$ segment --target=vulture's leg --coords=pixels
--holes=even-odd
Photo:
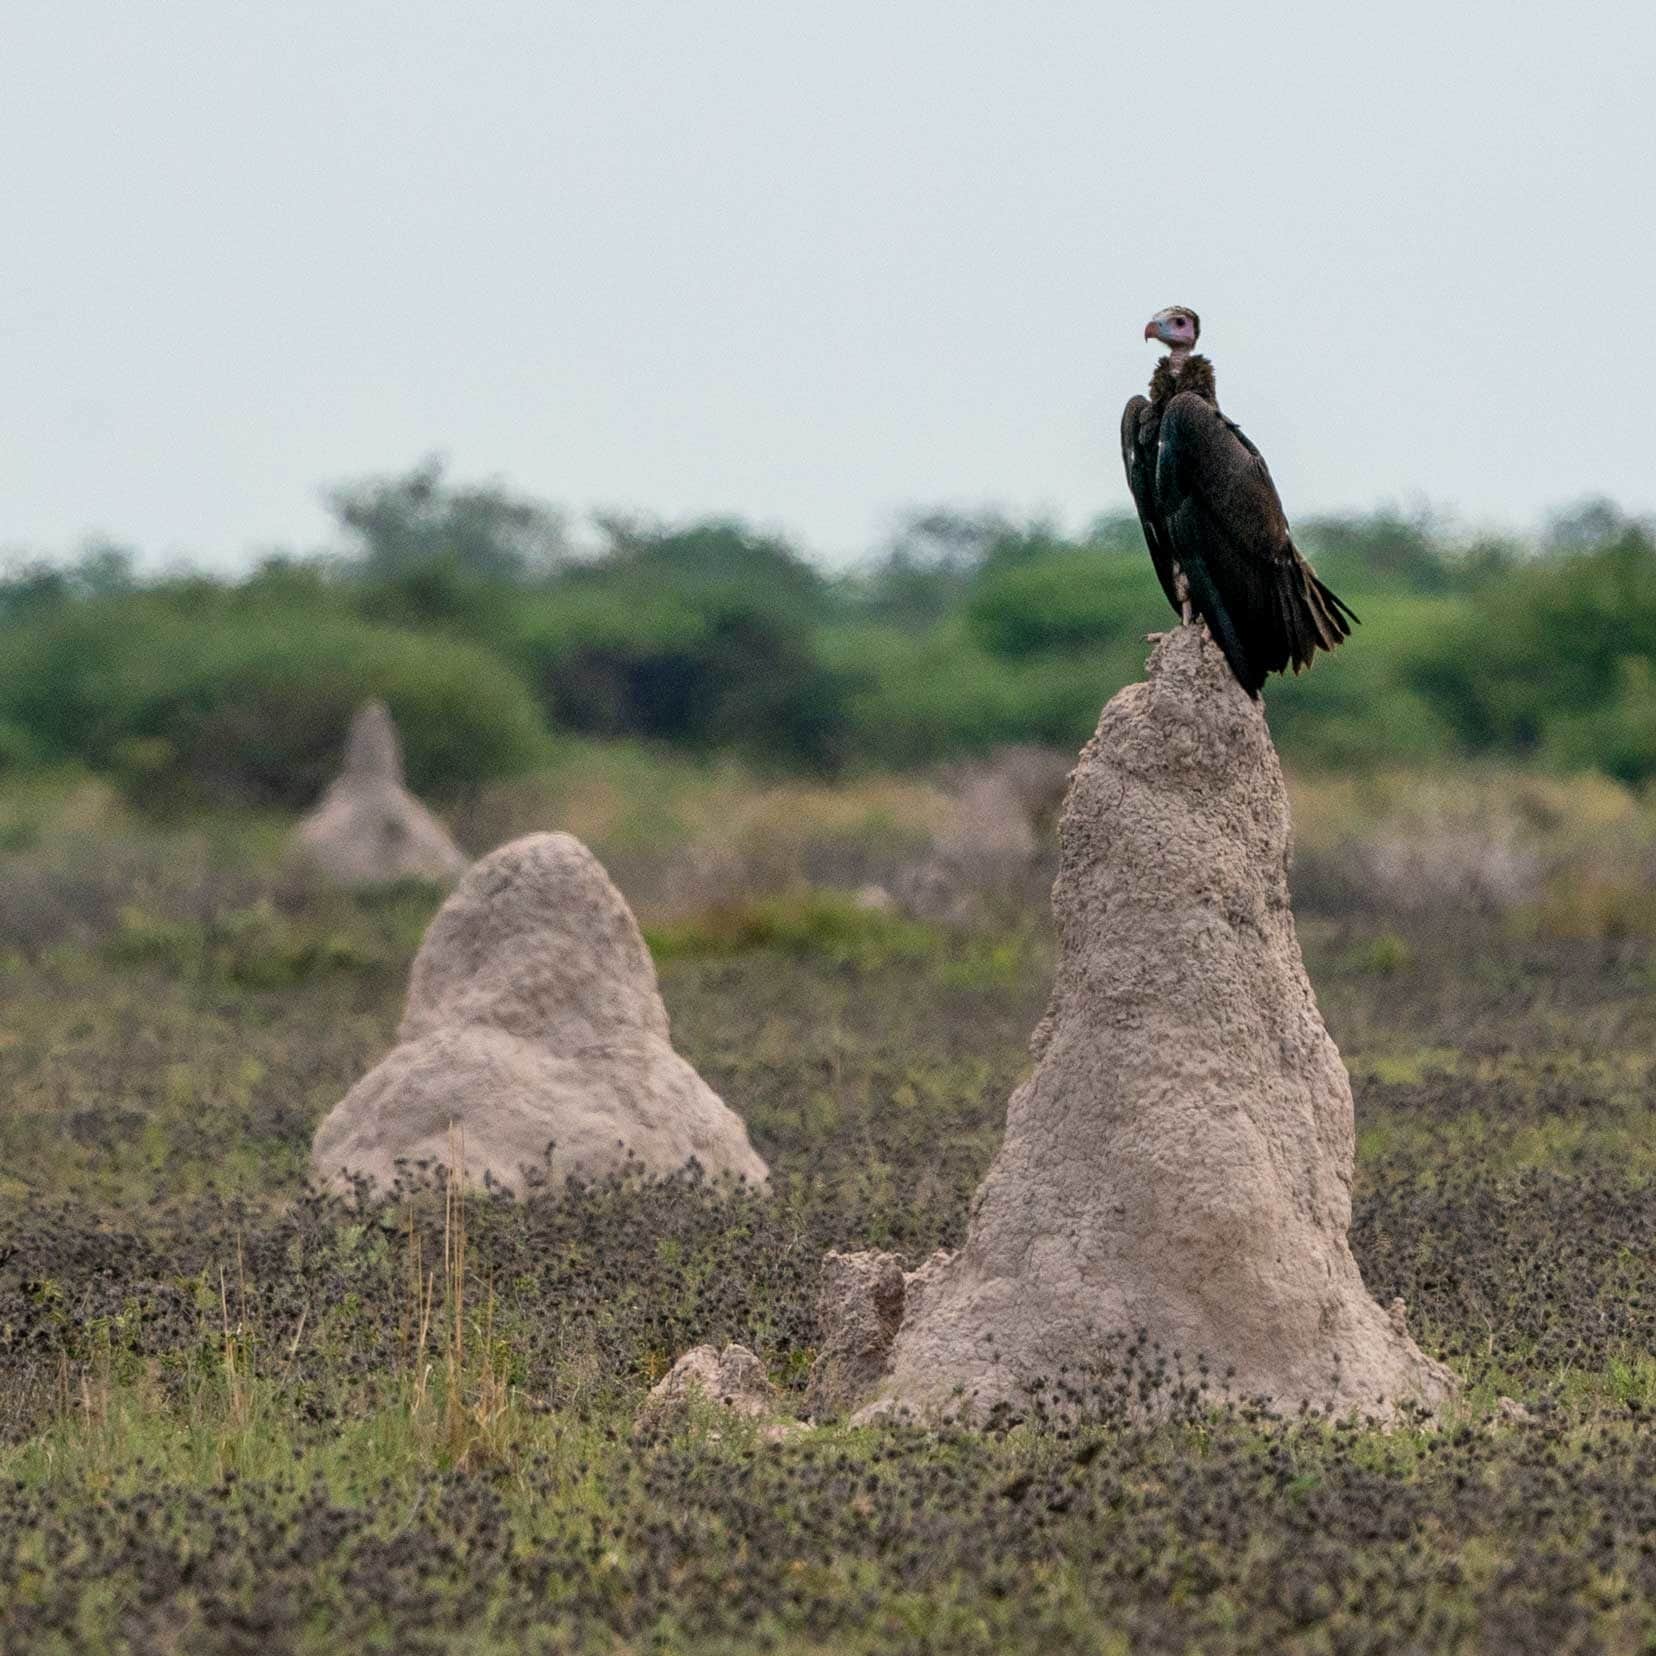
[[[1189,583],[1181,565],[1175,563],[1173,569],[1173,578],[1175,595],[1181,607],[1182,625],[1190,625],[1194,618],[1193,606],[1191,601]]]

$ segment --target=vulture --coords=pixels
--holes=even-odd
[[[1331,651],[1348,635],[1357,616],[1323,583],[1297,549],[1265,460],[1240,428],[1218,409],[1212,363],[1193,351],[1200,329],[1199,317],[1187,307],[1173,306],[1158,312],[1145,327],[1144,337],[1170,347],[1152,374],[1149,397],[1135,396],[1125,406],[1121,429],[1124,464],[1150,555],[1166,597],[1185,624],[1200,616],[1245,692],[1256,699],[1267,674],[1308,667],[1318,649]]]

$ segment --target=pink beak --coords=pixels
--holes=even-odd
[[[1153,320],[1145,325],[1144,333],[1143,337],[1147,340],[1152,340],[1158,338],[1156,323]]]

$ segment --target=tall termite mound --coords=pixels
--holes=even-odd
[[[1450,1396],[1455,1382],[1367,1292],[1348,1244],[1354,1155],[1353,1101],[1347,1075],[1319,1014],[1297,944],[1288,893],[1290,810],[1262,706],[1242,692],[1200,627],[1182,627],[1157,645],[1147,677],[1110,701],[1074,772],[1059,831],[1061,867],[1053,895],[1061,949],[1051,1004],[1033,1039],[1036,1070],[1011,1098],[1005,1140],[973,1202],[964,1246],[907,1278],[902,1313],[872,1410],[977,1416],[1001,1403],[1020,1411],[1032,1389],[1093,1371],[1119,1341],[1138,1338],[1192,1375],[1204,1366],[1216,1394],[1386,1416],[1407,1401],[1434,1408]]]

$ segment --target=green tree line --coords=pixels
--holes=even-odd
[[[294,805],[313,798],[332,768],[350,711],[370,694],[384,697],[402,726],[413,785],[449,795],[536,766],[559,735],[641,740],[794,768],[921,764],[1014,740],[1078,745],[1109,694],[1142,673],[1146,633],[1172,623],[1131,515],[1103,516],[1079,536],[990,514],[916,513],[882,555],[848,573],[828,575],[785,541],[730,519],[671,526],[619,517],[601,520],[599,546],[575,549],[559,512],[493,486],[457,487],[430,463],[402,476],[341,486],[328,499],[350,550],[334,557],[271,557],[240,579],[181,574],[140,581],[119,549],[97,546],[72,567],[16,564],[0,583],[0,772],[72,761],[116,777],[133,797],[157,804],[217,801]],[[1386,514],[1303,523],[1300,544],[1364,622],[1352,643],[1309,673],[1267,688],[1271,725],[1290,763],[1350,770],[1471,753],[1604,772],[1635,783],[1656,774],[1656,550],[1650,525],[1595,502],[1556,517],[1538,542],[1455,540],[1426,521]]]

